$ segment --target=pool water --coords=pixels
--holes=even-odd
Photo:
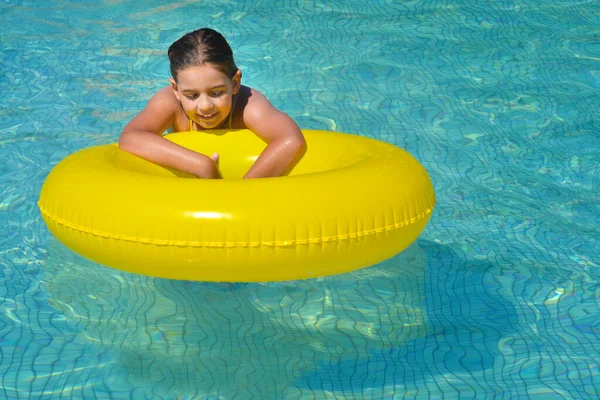
[[[600,179],[598,110],[600,106],[600,5],[594,1],[356,0],[317,2],[293,1],[161,1],[157,0],[29,1],[12,0],[1,3],[0,83],[0,398],[197,399],[485,399],[597,399],[600,395]],[[229,39],[246,84],[257,88],[306,129],[329,129],[377,138],[407,149],[429,170],[439,201],[429,225],[414,246],[384,263],[352,273],[303,281],[269,283],[225,284],[164,280],[114,271],[76,256],[50,236],[35,205],[45,176],[65,156],[84,147],[116,141],[123,126],[168,79],[167,47],[182,34],[203,26],[215,27]]]

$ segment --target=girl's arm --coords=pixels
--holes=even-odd
[[[186,172],[201,178],[219,178],[220,175],[214,161],[207,156],[185,148],[162,137],[162,133],[173,124],[180,104],[175,100],[170,87],[162,89],[153,96],[145,108],[126,125],[121,134],[119,141],[119,148],[152,162]]]
[[[261,94],[253,90],[243,113],[244,124],[264,141],[268,144],[258,158],[247,172],[243,178],[274,177],[286,174],[293,168],[306,152],[306,142],[297,124],[286,114],[278,110]]]

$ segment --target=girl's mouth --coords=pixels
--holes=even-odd
[[[201,114],[197,114],[198,118],[202,120],[210,120],[214,118],[217,114],[216,111],[215,113],[206,115]]]

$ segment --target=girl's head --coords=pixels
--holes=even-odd
[[[235,64],[230,46],[221,34],[211,29],[203,28],[187,34],[171,45],[168,51],[172,76],[170,80],[174,95],[179,101],[189,119],[205,129],[212,129],[220,127],[232,111],[232,104],[233,95],[237,94],[241,86],[241,73]]]
[[[168,55],[170,62],[170,68],[173,79],[177,82],[179,71],[190,66],[200,66],[209,65],[219,70],[230,78],[233,78],[238,69],[235,63],[232,50],[225,38],[218,32],[209,28],[203,28],[184,35],[170,46],[168,50]]]

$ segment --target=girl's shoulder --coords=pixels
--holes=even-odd
[[[157,91],[151,98],[148,103],[146,108],[155,109],[160,109],[169,112],[176,112],[179,107],[179,102],[175,96],[171,87],[169,86],[165,86]]]
[[[152,100],[162,104],[162,105],[173,106],[178,106],[179,103],[175,95],[171,86],[165,86],[156,92],[152,98]]]
[[[168,112],[170,115],[171,123],[168,129],[170,131],[176,132],[189,130],[189,120],[182,108],[180,102],[176,97],[171,86],[165,86],[156,92],[151,101],[164,112]]]
[[[247,86],[242,86],[240,89],[238,100],[237,99],[239,109],[245,122],[249,119],[260,118],[271,112],[274,108],[270,101],[259,91]]]
[[[253,88],[247,86],[243,86],[240,88],[240,92],[247,100],[248,104],[255,106],[259,105],[266,100],[268,102],[267,98],[263,94],[257,90]]]

